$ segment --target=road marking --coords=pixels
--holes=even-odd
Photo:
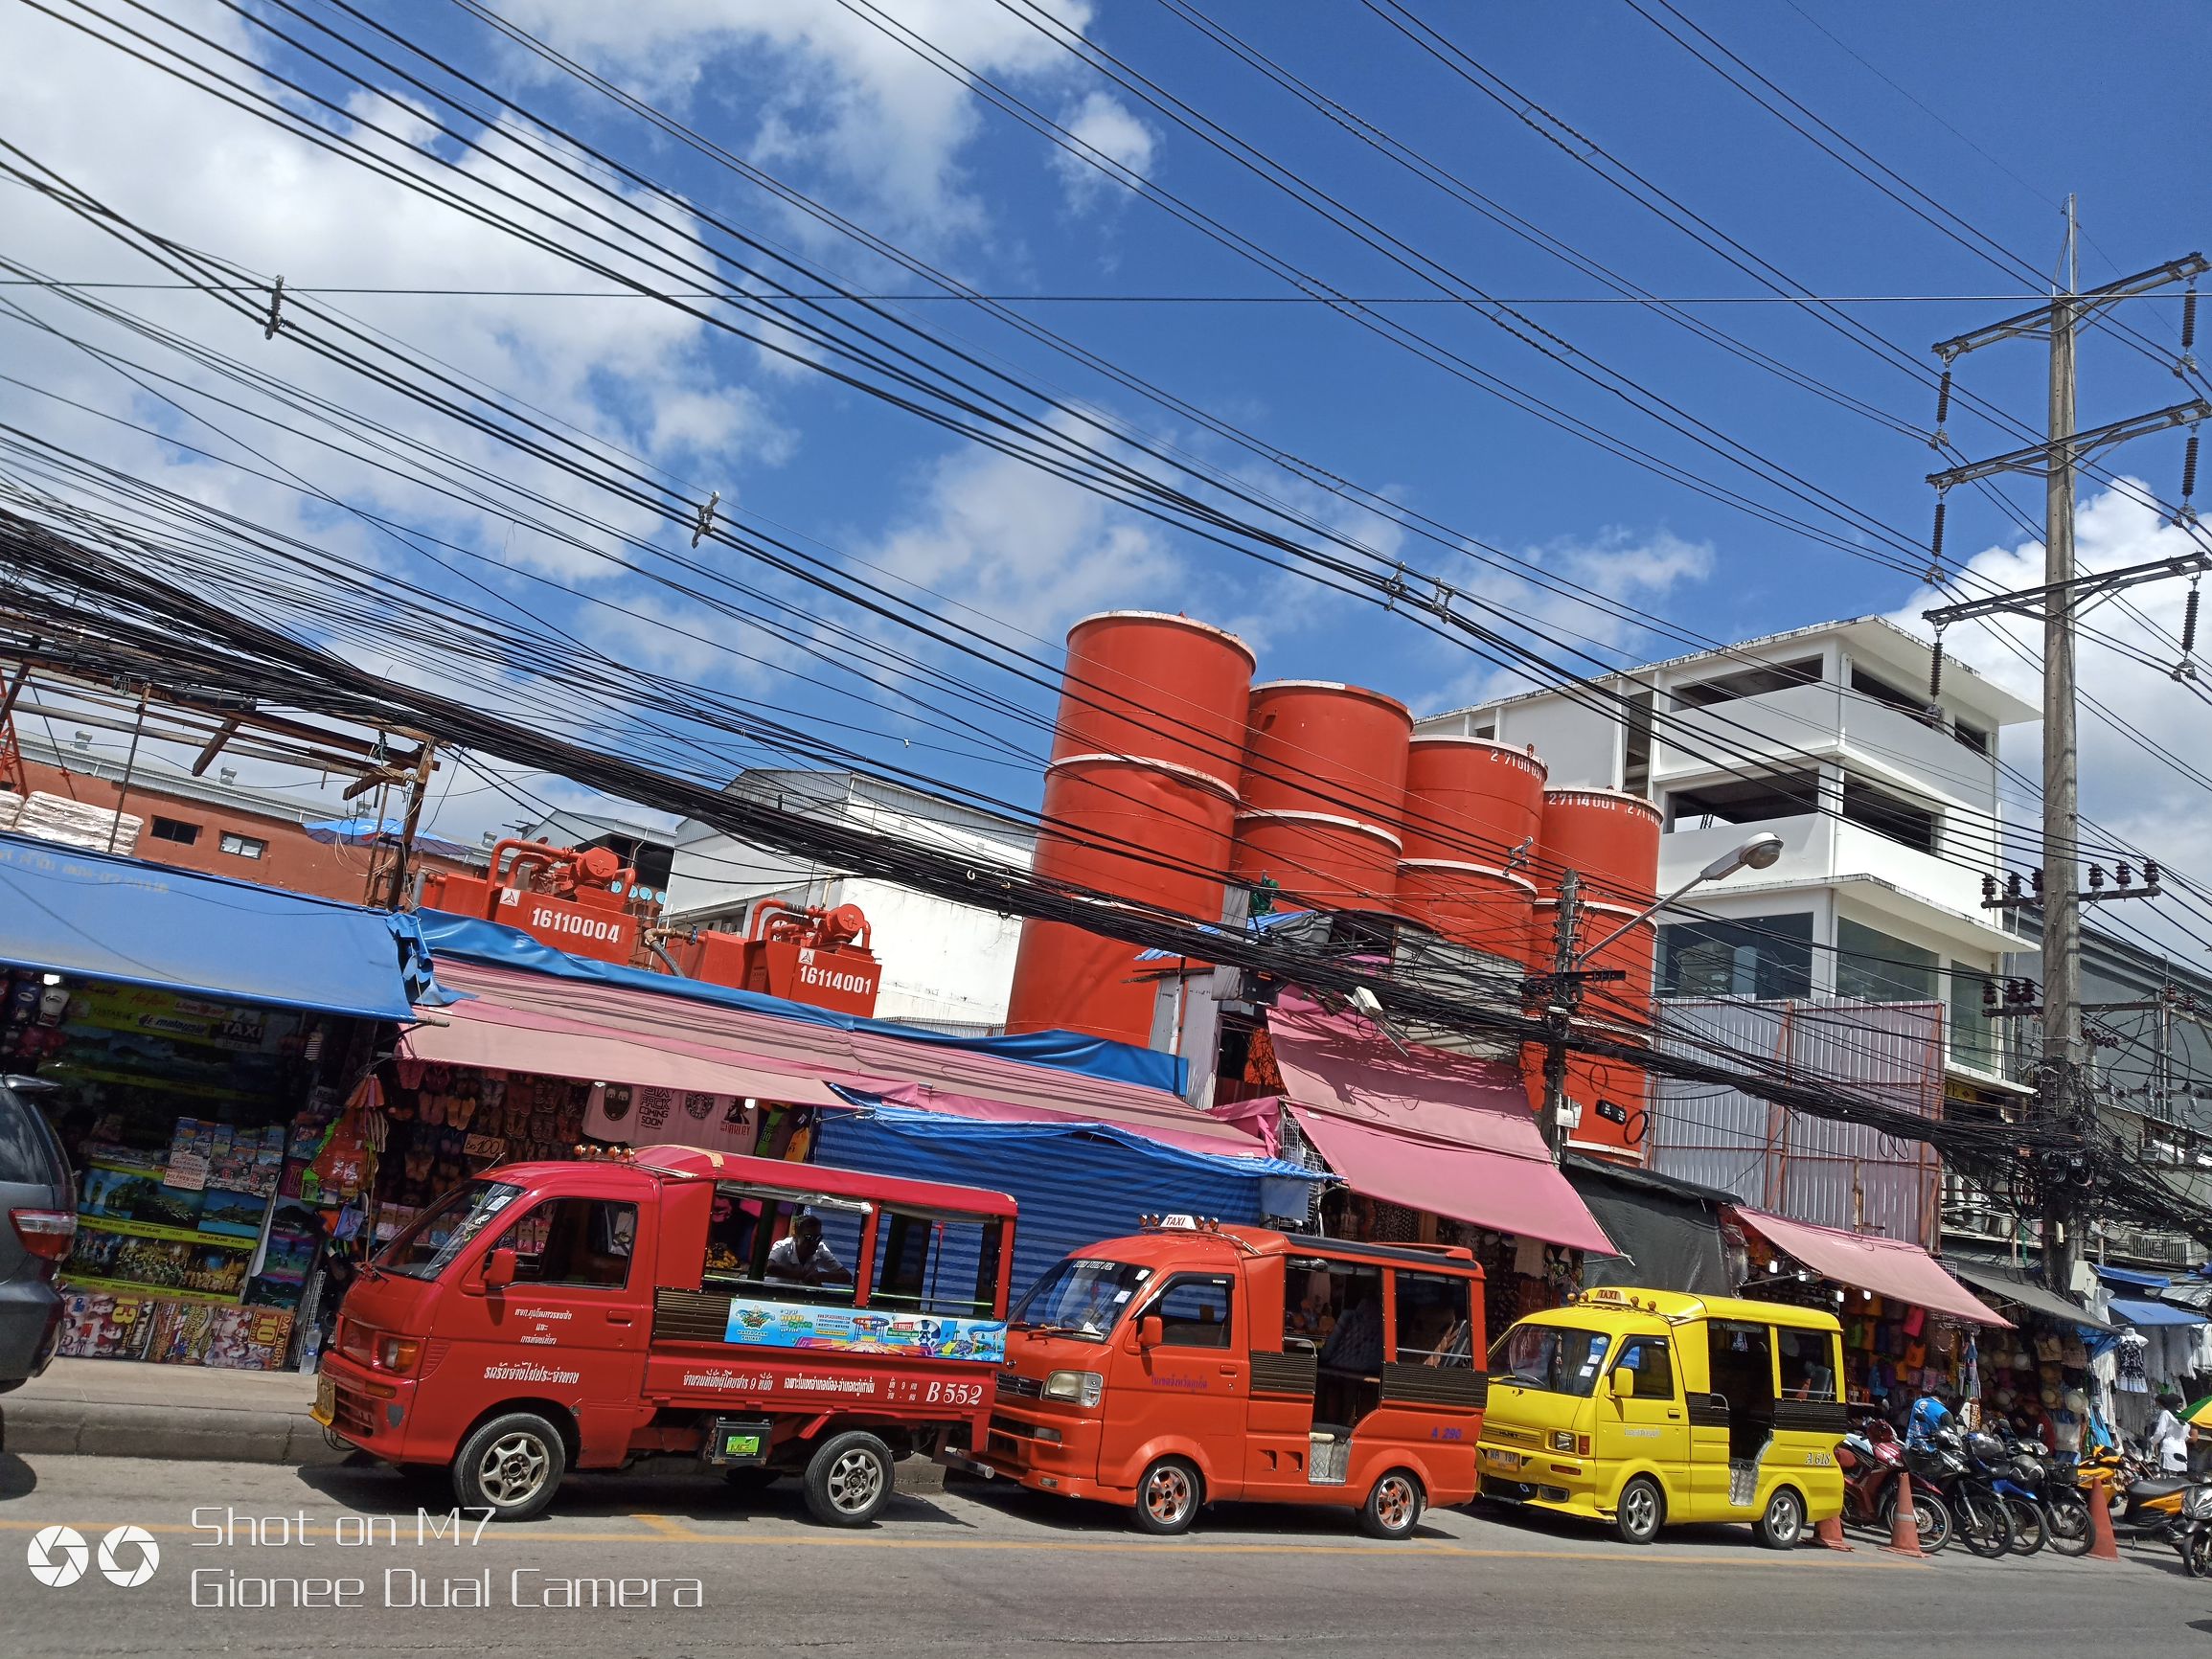
[[[619,1517],[640,1523],[643,1532],[545,1532],[524,1526],[487,1528],[482,1540],[505,1543],[704,1544],[736,1549],[799,1548],[978,1553],[1105,1554],[1404,1557],[1565,1561],[1605,1565],[1701,1566],[1758,1569],[1910,1571],[1927,1563],[1885,1558],[1842,1561],[1831,1557],[1661,1555],[1647,1549],[1613,1554],[1586,1551],[1512,1549],[1438,1542],[1375,1543],[1207,1542],[1165,1539],[963,1539],[858,1536],[804,1533],[772,1535],[702,1533],[670,1516],[639,1513]],[[0,1518],[0,1531],[37,1531],[53,1521]],[[195,1530],[188,1525],[140,1525],[154,1534],[183,1534]],[[97,1520],[70,1522],[80,1531],[103,1531],[118,1522]],[[329,1528],[312,1525],[299,1536],[327,1534]]]

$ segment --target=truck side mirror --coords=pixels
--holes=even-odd
[[[1148,1314],[1141,1319],[1138,1326],[1138,1342],[1140,1349],[1149,1351],[1164,1344],[1164,1323],[1162,1317],[1156,1314]]]
[[[492,1249],[485,1259],[481,1274],[481,1282],[487,1289],[500,1289],[514,1284],[517,1272],[517,1254],[513,1248],[501,1247]]]
[[[1635,1374],[1631,1366],[1622,1365],[1615,1367],[1610,1375],[1611,1389],[1616,1399],[1629,1399],[1635,1397]]]

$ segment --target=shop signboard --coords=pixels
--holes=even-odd
[[[158,1034],[241,1052],[269,1052],[298,1032],[298,1015],[145,988],[100,985],[80,989],[72,995],[69,1012],[71,1022],[118,1032]]]
[[[999,1321],[737,1299],[729,1308],[724,1341],[744,1346],[983,1361],[995,1364],[1005,1360],[1006,1325]]]

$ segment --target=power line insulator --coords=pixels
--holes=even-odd
[[[2192,285],[2184,292],[2181,323],[2180,339],[2181,351],[2185,354],[2193,351],[2197,315],[2198,290]]]
[[[2034,895],[2039,901],[2043,898],[2045,885],[2044,872],[2040,866],[2031,871],[2031,883]]]
[[[1935,507],[1930,542],[1930,561],[1924,579],[1932,586],[1940,586],[1943,580],[1942,561],[1948,503],[1940,497]]]
[[[1982,896],[1985,906],[1994,905],[1997,900],[1997,882],[1995,876],[1991,875],[1984,875],[1981,879]]]
[[[2021,875],[2017,872],[2009,872],[2006,876],[2006,895],[2009,899],[2017,901],[2022,898]]]
[[[1945,428],[1952,389],[1952,371],[1947,367],[1941,375],[1935,419],[1935,429],[1930,438],[1930,447],[1940,450],[1949,443],[1948,432]]]
[[[2088,885],[2092,891],[2100,890],[2105,886],[2106,875],[2102,865],[2090,864],[2088,871]]]
[[[1981,986],[1981,998],[1985,1012],[1993,1011],[1998,1007],[1998,990],[1995,982],[1985,979]]]
[[[2115,869],[2116,885],[2124,890],[2132,885],[2132,872],[2131,864],[2124,860],[2117,863]]]
[[[2142,865],[2143,876],[2146,886],[2155,887],[2159,884],[2161,870],[2157,860],[2145,859]]]
[[[1928,693],[1932,715],[1940,712],[1934,707],[1940,695],[1943,671],[1945,664],[1945,648],[1940,633],[1935,640],[1931,655]]]

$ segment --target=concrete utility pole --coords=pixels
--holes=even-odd
[[[2118,302],[2201,275],[2212,265],[2199,253],[2084,293],[2080,288],[2075,198],[2068,195],[2064,239],[2049,305],[1936,345],[1945,368],[1937,423],[1948,406],[1952,366],[1966,352],[2008,339],[2045,337],[2049,351],[2047,430],[2045,443],[1928,476],[1940,495],[1954,486],[2005,472],[2041,473],[2045,483],[2045,581],[2041,587],[1931,609],[1924,614],[1936,629],[1940,665],[1943,628],[1954,623],[2004,614],[2041,620],[2043,632],[2041,948],[2043,1042],[2039,1087],[2041,1126],[2062,1131],[2075,1153],[2041,1170],[2044,1274],[2051,1288],[2070,1294],[2087,1212],[2081,1181],[2095,1111],[2082,1053],[2080,958],[2081,882],[2077,734],[2076,639],[2079,614],[2097,600],[2140,582],[2212,570],[2212,557],[2200,553],[2085,577],[2075,569],[2076,470],[2091,454],[2133,438],[2212,418],[2212,405],[2200,398],[2082,432],[2077,426],[2076,347],[2084,323]],[[2142,888],[2128,888],[2123,865],[2121,888],[2089,892],[2089,899],[2157,896],[2155,875]],[[1929,580],[1941,582],[1942,509],[1939,504]],[[1987,909],[2020,905],[2016,876],[2011,897],[1985,899]],[[1936,685],[1930,681],[1930,718],[1941,719]],[[1939,428],[1932,442],[1940,450],[1950,440]],[[2186,505],[2175,522],[2195,522]],[[2193,644],[2185,628],[2183,668]]]
[[[2069,587],[2077,575],[2074,545],[2076,387],[2075,371],[2078,275],[2076,202],[2068,193],[2064,242],[2050,312],[2045,527],[2047,600],[2044,606],[2042,761],[2042,863],[2045,878],[2041,946],[2044,1102],[2082,1129],[2080,1091],[2080,905],[2075,601]],[[2046,1281],[2055,1290],[2069,1292],[2079,1246],[2080,1208],[2066,1183],[2046,1182],[2043,1242]]]
[[[1561,875],[1555,920],[1554,968],[1546,1009],[1546,1024],[1550,1031],[1544,1065],[1545,1098],[1539,1129],[1557,1163],[1568,1135],[1561,1120],[1566,1106],[1565,1083],[1567,1041],[1572,1016],[1581,1000],[1582,979],[1575,971],[1580,905],[1580,876],[1570,869]]]

